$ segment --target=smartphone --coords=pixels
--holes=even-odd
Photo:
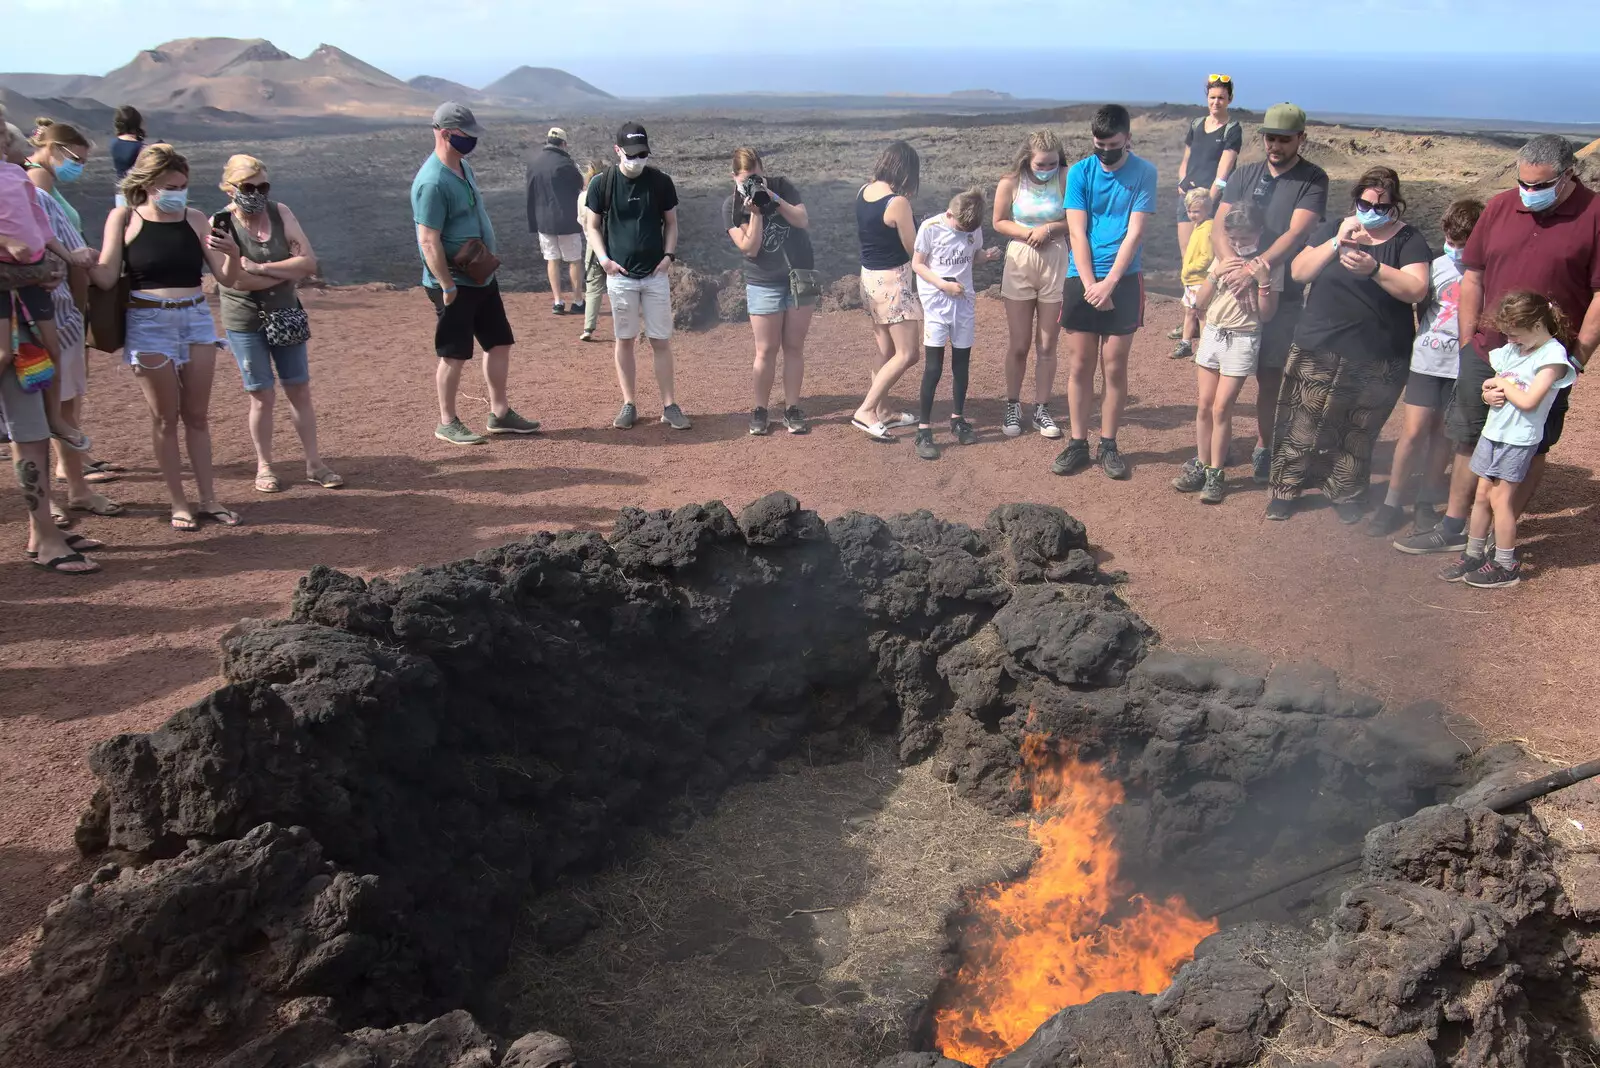
[[[227,234],[229,227],[229,218],[230,212],[226,209],[222,209],[214,213],[210,218],[211,229],[216,232]]]

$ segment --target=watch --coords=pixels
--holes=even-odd
[[[674,262],[678,261],[677,260],[677,255],[673,252],[667,252],[663,255]]]

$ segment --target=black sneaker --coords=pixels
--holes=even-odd
[[[1008,437],[1018,437],[1022,432],[1021,406],[1020,402],[1006,401],[1002,428],[1004,435]]]
[[[1209,504],[1218,504],[1222,502],[1225,496],[1225,472],[1220,468],[1207,468],[1204,475],[1204,487],[1200,495],[1201,502]]]
[[[1090,466],[1092,462],[1087,440],[1072,439],[1067,447],[1053,460],[1052,471],[1058,475],[1071,475],[1083,470]]]
[[[623,404],[613,421],[613,427],[620,429],[631,429],[637,422],[637,409],[633,403],[629,402]]]
[[[1462,553],[1455,562],[1443,568],[1436,574],[1439,579],[1446,582],[1462,582],[1466,580],[1467,576],[1483,568],[1494,566],[1485,556],[1476,556]]]
[[[753,436],[766,436],[769,432],[769,424],[768,409],[764,407],[755,407],[751,413],[749,423],[749,434]]]
[[[976,440],[976,436],[972,426],[962,417],[954,415],[951,419],[951,434],[958,444],[965,446],[973,444]]]
[[[586,303],[583,301],[575,301],[570,304],[568,308],[568,314],[581,315],[586,312]]]
[[[1294,501],[1274,498],[1267,503],[1264,516],[1267,520],[1278,521],[1285,521],[1292,517]]]
[[[689,430],[692,424],[679,405],[672,404],[664,407],[660,422],[664,423],[674,430]]]
[[[566,314],[566,310],[565,305],[561,302],[554,302],[552,308],[552,313],[556,315],[562,315]]]
[[[1172,480],[1172,486],[1180,492],[1189,493],[1198,491],[1205,487],[1207,482],[1206,467],[1198,457],[1191,457],[1183,466],[1178,476]]]
[[[1465,575],[1463,580],[1466,585],[1476,588],[1502,588],[1518,585],[1521,580],[1521,564],[1514,562],[1509,568],[1490,559],[1481,567]]]
[[[1441,522],[1429,530],[1396,540],[1392,544],[1396,550],[1409,555],[1425,555],[1451,553],[1463,553],[1467,547],[1467,535],[1464,528],[1458,535],[1446,535]]]
[[[918,428],[915,437],[915,449],[918,457],[927,460],[935,460],[939,458],[940,451],[933,438],[933,432],[931,428]]]
[[[1346,525],[1353,525],[1360,522],[1366,513],[1366,505],[1362,500],[1335,503],[1334,510],[1340,523]]]
[[[1109,445],[1102,441],[1097,448],[1096,460],[1100,465],[1107,476],[1114,480],[1126,480],[1129,476],[1129,470],[1127,464],[1121,457],[1117,447],[1113,444]]]
[[[1373,515],[1366,528],[1366,535],[1373,537],[1383,537],[1391,535],[1405,525],[1406,517],[1402,508],[1385,504],[1379,507]]]
[[[1252,478],[1257,484],[1266,485],[1270,480],[1271,456],[1269,450],[1258,445],[1254,449],[1252,455]]]
[[[783,416],[783,421],[786,429],[790,434],[801,435],[809,433],[809,424],[803,411],[797,406],[792,405],[785,408]]]

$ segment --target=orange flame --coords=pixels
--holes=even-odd
[[[1064,747],[1052,748],[1043,735],[1026,736],[1016,785],[1029,787],[1035,812],[1048,814],[1027,829],[1040,854],[1023,881],[990,884],[973,907],[974,931],[944,1007],[935,1013],[935,1043],[945,1056],[983,1068],[1023,1044],[1041,1024],[1065,1007],[1085,1003],[1106,992],[1156,993],[1165,988],[1180,965],[1191,958],[1198,942],[1218,929],[1215,921],[1197,918],[1179,896],[1159,903],[1117,893],[1119,857],[1107,816],[1124,798],[1122,787]]]

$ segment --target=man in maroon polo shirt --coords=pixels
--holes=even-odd
[[[1486,355],[1506,342],[1492,324],[1493,313],[1508,292],[1528,289],[1548,297],[1578,328],[1578,350],[1569,354],[1581,372],[1600,343],[1600,198],[1578,179],[1573,145],[1561,136],[1542,135],[1529,141],[1517,154],[1517,189],[1502,192],[1489,201],[1466,247],[1462,262],[1465,273],[1459,289],[1460,366],[1453,403],[1446,415],[1445,430],[1456,447],[1447,513],[1436,529],[1397,540],[1393,547],[1409,554],[1463,552],[1467,544],[1465,529],[1478,481],[1470,469],[1470,458],[1486,422],[1488,407],[1481,395],[1483,382],[1494,376]],[[1544,437],[1526,480],[1518,488],[1515,501],[1519,516],[1542,478],[1547,453],[1561,437],[1571,390],[1561,390],[1546,420]]]

